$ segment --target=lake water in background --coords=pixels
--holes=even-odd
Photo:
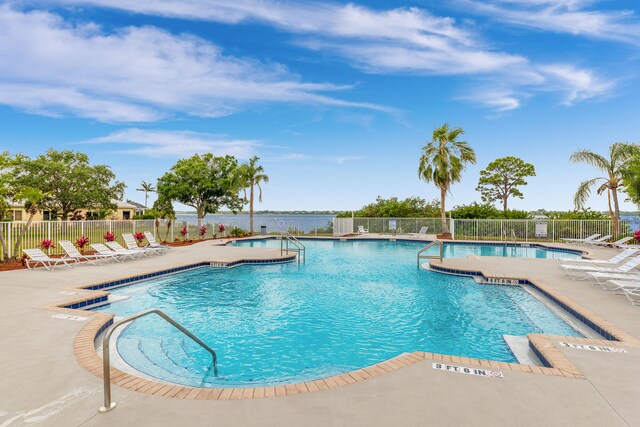
[[[326,228],[332,225],[332,221],[335,215],[331,214],[254,214],[254,230],[259,232],[262,225],[266,226],[268,232],[276,232],[285,231],[292,228],[299,230],[303,232],[308,232],[316,228]],[[212,223],[238,227],[249,230],[249,214],[208,214],[204,219],[204,223]],[[177,220],[187,222],[193,224],[197,223],[197,214],[177,214]]]
[[[624,214],[620,216],[622,220],[627,222],[630,226],[632,230],[633,231],[640,230],[640,216],[636,214],[637,215],[624,215]]]

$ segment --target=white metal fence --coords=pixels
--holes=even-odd
[[[388,233],[400,234],[417,233],[426,225],[428,228],[427,234],[442,234],[442,224],[440,218],[373,218],[355,217],[353,218],[334,218],[333,227],[333,233],[335,236],[349,234],[359,232],[360,227],[370,233],[379,233],[383,234]]]
[[[626,221],[620,221],[616,230],[612,220],[557,220],[547,219],[497,220],[485,219],[480,220],[472,219],[454,219],[455,239],[460,240],[539,241],[557,242],[567,238],[584,238],[594,234],[618,236],[629,235],[633,232]]]
[[[619,236],[632,234],[632,229],[626,221],[620,221],[616,230],[611,220],[562,220],[540,219],[505,220],[497,219],[448,219],[448,225],[453,238],[457,240],[534,241],[558,242],[565,238],[584,238],[593,234]],[[335,236],[359,232],[360,227],[370,233],[394,233],[398,234],[417,233],[424,226],[428,227],[427,234],[442,234],[441,218],[357,218],[335,218],[333,226]]]
[[[0,222],[0,234],[5,242],[4,249],[0,244],[0,257],[4,259],[4,251],[6,247],[8,257],[21,256],[23,248],[40,248],[43,240],[51,240],[54,245],[49,251],[50,254],[59,254],[63,251],[57,243],[61,240],[68,240],[74,243],[79,237],[84,236],[88,238],[90,243],[100,243],[105,241],[104,235],[108,232],[112,233],[117,241],[123,244],[122,233],[132,233],[149,231],[153,233],[157,240],[166,241],[173,241],[177,238],[182,238],[182,231],[185,226],[187,233],[185,237],[194,238],[199,237],[199,229],[197,225],[181,221],[174,221],[170,223],[165,220],[160,220],[157,229],[155,220],[134,220],[122,221],[100,220],[92,221],[42,221],[32,222],[20,240],[17,252],[14,251],[15,245],[21,234],[27,222]],[[205,237],[211,237],[214,232],[219,233],[218,224],[205,224],[206,228]],[[225,233],[229,233],[231,227],[225,225]]]

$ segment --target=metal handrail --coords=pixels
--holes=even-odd
[[[104,390],[104,405],[99,408],[99,412],[104,413],[109,411],[116,407],[116,403],[111,401],[111,381],[110,358],[109,345],[111,336],[116,329],[121,326],[132,321],[150,314],[156,314],[175,327],[194,341],[210,353],[212,357],[214,371],[214,375],[218,376],[217,363],[217,357],[216,352],[200,339],[180,324],[158,309],[149,309],[138,313],[115,322],[105,331],[103,338],[103,368]]]
[[[301,256],[303,260],[306,260],[306,249],[305,245],[292,235],[287,233],[281,233],[281,242],[280,255],[282,256],[286,251],[287,255],[290,249],[289,245],[290,241],[296,248],[290,250],[294,251],[298,253],[298,262],[301,262]]]
[[[443,258],[443,241],[436,239],[426,245],[418,251],[417,256],[417,264],[420,268],[420,258],[433,259],[439,259],[441,262]],[[435,245],[439,245],[439,255],[422,255],[422,253]]]

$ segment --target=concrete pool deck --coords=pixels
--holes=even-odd
[[[214,247],[208,241],[191,246],[174,248],[167,255],[132,262],[46,271],[16,271],[0,273],[0,375],[0,426],[21,425],[171,425],[442,425],[640,425],[640,347],[622,345],[628,353],[608,353],[561,347],[553,340],[553,345],[580,370],[586,379],[577,379],[498,369],[504,373],[504,378],[489,378],[432,369],[433,360],[425,360],[367,380],[324,391],[264,399],[216,401],[186,400],[153,396],[113,385],[113,396],[119,407],[110,413],[98,415],[97,410],[102,401],[102,380],[81,367],[74,355],[73,344],[77,334],[89,321],[90,316],[77,311],[77,315],[89,318],[81,321],[52,318],[55,312],[40,307],[74,299],[67,291],[81,285],[135,275],[200,261],[228,261],[279,257],[279,250],[236,247]],[[533,277],[636,337],[640,337],[640,308],[631,306],[625,297],[608,293],[596,286],[566,278],[554,260],[492,258],[445,259],[445,264],[457,269],[480,269],[496,275]],[[614,251],[601,248],[592,254],[598,258],[609,258]]]

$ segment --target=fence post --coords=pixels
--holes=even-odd
[[[579,238],[584,238],[583,231],[583,222],[584,221],[580,220],[579,227],[580,229],[579,234]]]
[[[451,218],[451,215],[450,217],[450,228],[451,236],[452,240],[455,240],[455,219]]]
[[[13,235],[13,222],[8,222],[7,225],[7,239],[8,243],[7,250],[7,257],[11,257],[15,256],[13,253],[12,237]]]

